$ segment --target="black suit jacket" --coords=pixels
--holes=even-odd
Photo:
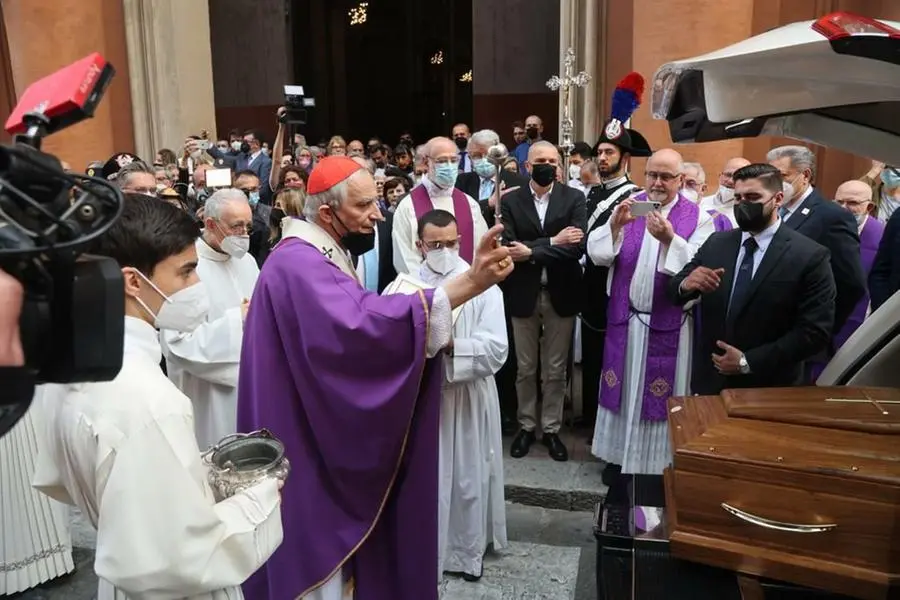
[[[751,388],[789,386],[802,383],[804,362],[829,346],[834,321],[835,285],[827,249],[782,224],[770,243],[754,276],[747,298],[741,306],[728,309],[743,232],[737,229],[713,234],[701,247],[691,262],[670,281],[668,292],[672,301],[682,305],[698,295],[684,296],[679,293],[679,285],[698,266],[725,270],[719,289],[702,296],[700,307],[700,326],[694,348],[691,384],[692,392],[704,395],[714,395],[726,388]],[[742,351],[751,370],[751,374],[723,376],[715,368],[711,359],[712,353],[723,354],[716,344],[720,340]]]
[[[866,291],[866,277],[861,263],[859,238],[856,222],[852,214],[835,203],[827,200],[814,188],[811,194],[784,224],[828,249],[831,257],[830,262],[837,292],[835,306],[834,333],[840,330]]]
[[[890,298],[896,291],[900,290],[900,210],[893,213],[888,220],[875,258],[868,279],[868,284],[872,311],[876,310]]]
[[[383,212],[385,220],[377,223],[378,233],[378,254],[379,260],[378,293],[380,294],[388,284],[398,277],[393,262],[392,225],[393,213]]]
[[[529,261],[516,262],[514,271],[507,279],[503,287],[511,316],[518,318],[529,318],[534,312],[541,287],[541,275],[544,268],[547,272],[547,287],[552,305],[557,314],[564,317],[576,315],[580,310],[582,269],[579,260],[583,254],[583,244],[571,245],[551,245],[551,238],[567,227],[572,226],[585,230],[586,225],[586,210],[584,193],[556,182],[551,191],[543,227],[542,228],[530,185],[525,186],[504,196],[501,206],[504,229],[503,235],[506,242],[517,241],[531,248],[533,253]]]
[[[488,200],[479,200],[481,180],[478,174],[474,172],[464,173],[460,172],[458,176],[455,187],[470,196],[478,202],[483,216],[490,229],[495,223],[495,213],[494,209],[490,207]],[[528,185],[529,179],[520,175],[505,170],[501,170],[500,176],[506,190],[513,187],[524,187]]]

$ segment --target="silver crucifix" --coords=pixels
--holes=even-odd
[[[584,88],[591,80],[591,75],[583,71],[574,74],[576,57],[573,48],[568,48],[563,61],[563,76],[554,75],[546,82],[546,86],[553,91],[561,91],[563,104],[563,114],[560,124],[560,141],[559,146],[563,151],[563,175],[566,181],[568,180],[568,161],[569,153],[574,147],[573,135],[574,131],[574,125],[569,113],[569,96],[572,88]]]

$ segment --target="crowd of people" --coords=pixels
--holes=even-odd
[[[507,545],[501,434],[511,434],[510,458],[526,457],[538,438],[552,460],[567,461],[569,451],[559,435],[573,378],[581,364],[583,411],[611,495],[621,494],[631,475],[659,476],[671,460],[665,405],[671,395],[717,394],[725,388],[810,385],[837,347],[900,286],[896,254],[900,171],[877,163],[862,179],[841,184],[832,201],[816,189],[816,156],[803,145],[773,148],[763,164],[726,156],[713,194],[703,167],[666,148],[654,150],[620,113],[608,119],[596,143],[579,142],[566,156],[543,136],[542,120],[534,115],[512,126],[513,152],[499,175],[486,153],[502,139],[492,129],[473,132],[463,123],[419,146],[405,133],[395,146],[337,136],[310,147],[301,134],[287,141],[282,108],[272,145],[257,131],[187,137],[178,153],[162,148],[150,162],[127,152],[88,166],[88,174],[114,180],[124,194],[124,214],[91,251],[117,259],[124,275],[126,328],[123,370],[113,382],[43,387],[30,414],[0,444],[0,497],[0,524],[16,523],[16,543],[0,545],[0,595],[12,594],[73,570],[67,518],[56,501],[78,506],[98,532],[95,564],[102,600],[146,597],[413,600],[434,599],[445,572],[474,582],[482,577],[484,554]],[[282,440],[293,469],[285,483],[267,480],[216,503],[200,453],[230,434],[264,428]],[[629,166],[633,158],[647,159],[641,183],[631,181]]]

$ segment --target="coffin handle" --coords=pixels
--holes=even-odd
[[[777,521],[754,515],[723,502],[721,506],[725,511],[743,521],[763,528],[794,533],[814,533],[827,532],[836,529],[838,524],[800,524]]]

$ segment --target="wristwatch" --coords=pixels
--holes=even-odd
[[[750,367],[744,354],[742,354],[739,360],[739,365],[740,373],[745,375],[750,374]]]

